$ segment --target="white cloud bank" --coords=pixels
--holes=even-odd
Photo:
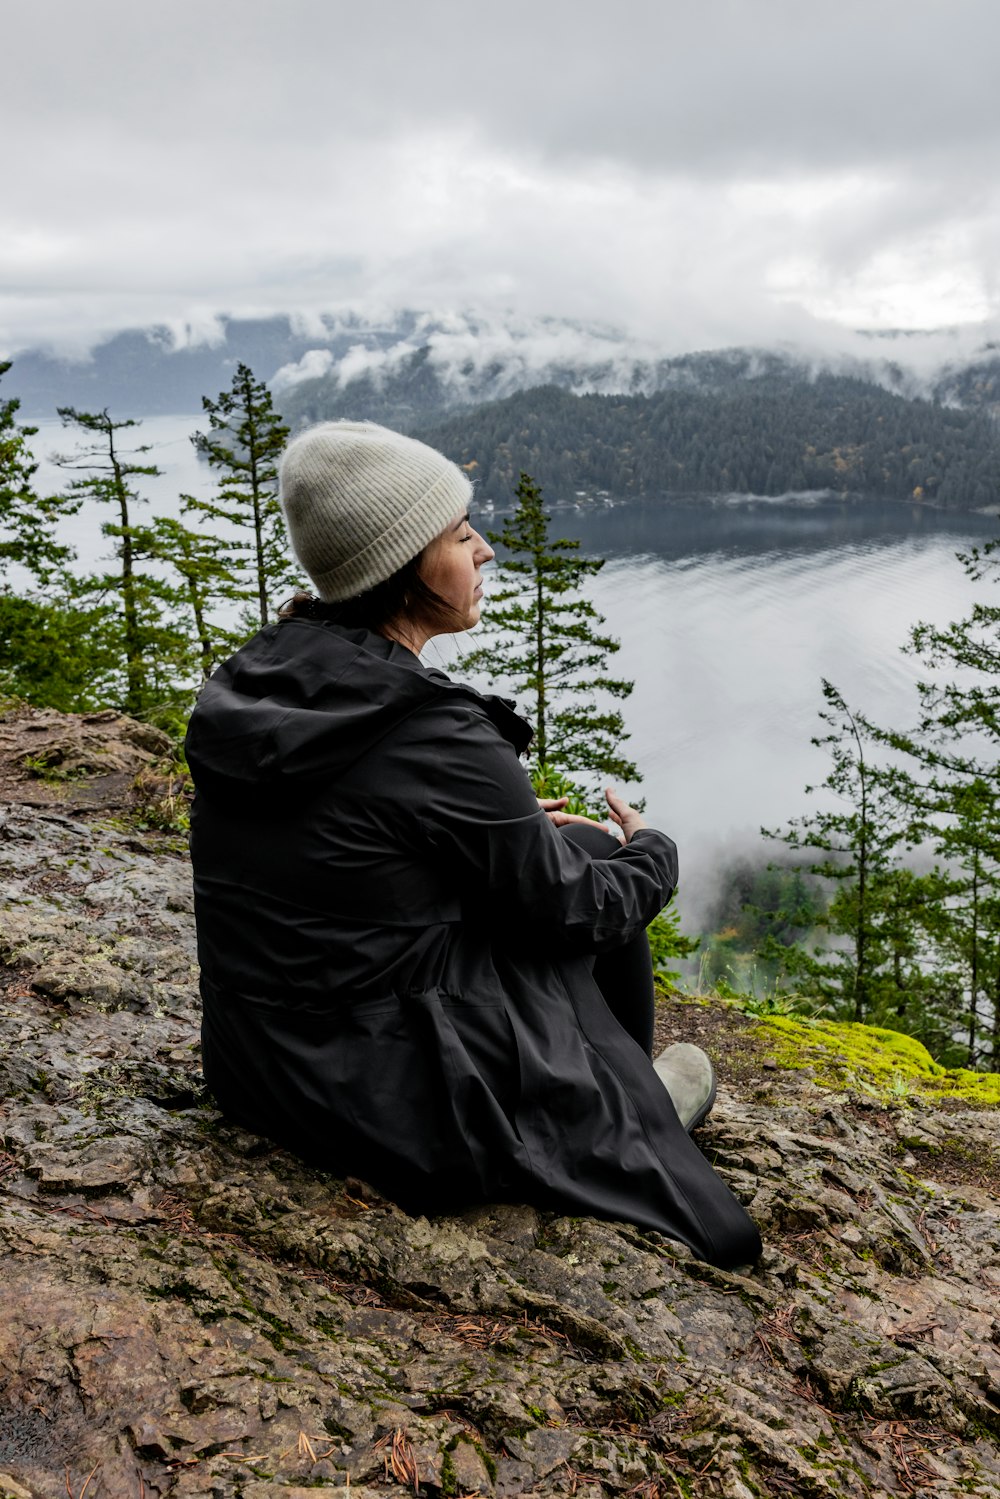
[[[210,7],[182,0],[154,10],[116,0],[43,0],[5,15],[7,70],[0,111],[8,142],[0,243],[0,350],[47,344],[71,352],[122,326],[168,325],[179,341],[218,336],[218,314],[293,313],[307,324],[326,310],[476,309],[493,318],[558,316],[612,325],[668,351],[751,342],[838,343],[840,328],[974,325],[999,316],[1000,182],[995,171],[1000,132],[994,77],[1000,14],[992,0],[851,0],[823,9],[793,0],[619,0],[512,0],[487,16],[453,0],[372,0],[363,8],[337,0],[216,0]]]
[[[278,370],[270,382],[275,391],[286,391],[303,382],[330,375],[341,388],[360,378],[369,378],[377,389],[420,349],[426,349],[428,362],[455,402],[498,398],[534,384],[562,378],[571,369],[576,393],[650,392],[662,387],[658,363],[677,351],[661,341],[640,338],[625,332],[542,318],[451,315],[439,321],[425,315],[410,334],[384,342],[385,325],[357,329],[360,338],[339,358],[323,343]],[[1000,325],[971,324],[963,328],[952,328],[885,338],[840,327],[814,327],[811,339],[773,340],[768,347],[803,366],[811,376],[827,370],[870,379],[906,396],[927,396],[946,371],[993,359],[1000,339]],[[314,330],[324,341],[340,329],[333,321]]]

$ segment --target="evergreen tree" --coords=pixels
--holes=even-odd
[[[774,989],[779,975],[786,970],[787,950],[807,940],[825,914],[826,904],[819,880],[800,864],[782,869],[770,862],[765,867],[741,856],[720,873],[712,905],[706,913],[706,936],[700,971],[701,982],[723,981],[735,990],[747,989],[756,994],[760,987]]]
[[[675,961],[691,958],[697,951],[700,945],[700,938],[684,934],[680,928],[681,916],[676,901],[672,900],[670,904],[654,918],[647,928],[646,933],[649,943],[654,975],[661,985],[672,988],[679,984],[682,972],[672,966]]]
[[[0,585],[7,587],[6,568],[11,564],[19,564],[43,586],[71,559],[72,549],[57,540],[56,525],[60,518],[77,510],[80,502],[65,496],[39,496],[33,487],[37,465],[30,450],[29,439],[37,433],[37,428],[18,424],[16,416],[20,404],[17,399],[0,400],[0,559],[4,572]],[[0,379],[10,368],[10,361],[0,361]]]
[[[300,578],[292,562],[278,495],[278,461],[290,431],[274,410],[271,395],[265,383],[255,379],[248,365],[239,363],[229,391],[222,392],[216,401],[203,396],[203,407],[209,418],[210,432],[194,434],[193,443],[219,476],[218,496],[211,500],[186,496],[183,509],[248,532],[251,536],[228,543],[242,561],[231,597],[244,602],[247,627],[267,624],[275,594],[299,587]]]
[[[103,705],[113,665],[103,645],[106,610],[99,605],[77,602],[68,569],[74,557],[73,549],[57,539],[58,520],[79,510],[81,499],[75,496],[39,496],[33,485],[37,467],[28,442],[38,429],[17,423],[18,400],[0,401],[0,690],[0,694],[63,711],[86,711]],[[9,568],[20,568],[24,575],[13,587]],[[10,367],[9,362],[0,362],[0,378]]]
[[[239,644],[239,634],[212,619],[213,605],[220,600],[230,601],[238,596],[238,584],[224,552],[215,538],[192,530],[174,517],[157,516],[151,526],[135,529],[134,538],[136,549],[147,559],[169,566],[180,579],[180,585],[161,584],[161,597],[189,620],[188,633],[193,635],[193,646],[201,679],[207,679],[217,662]]]
[[[938,769],[971,777],[981,775],[995,784],[1000,782],[1000,603],[980,600],[965,618],[942,627],[921,623],[912,630],[908,649],[934,672],[958,673],[943,680],[936,676],[920,683],[922,760]],[[957,556],[972,581],[1000,583],[1000,540]],[[976,742],[984,737],[991,746],[985,755]]]
[[[535,735],[533,750],[536,793],[554,796],[554,770],[593,782],[602,777],[639,781],[637,767],[622,755],[619,745],[627,738],[620,710],[600,708],[594,696],[597,691],[617,700],[629,696],[633,683],[607,676],[607,657],[619,649],[619,641],[599,632],[605,620],[579,590],[584,579],[600,571],[604,561],[578,557],[579,541],[551,538],[539,488],[523,470],[516,489],[517,509],[489,539],[505,549],[495,568],[501,586],[490,591],[490,606],[481,628],[491,643],[479,646],[465,658],[465,665],[495,681],[508,681],[517,693],[529,696]]]
[[[828,730],[811,741],[831,754],[832,766],[822,785],[840,805],[792,821],[783,833],[762,829],[764,835],[815,855],[809,870],[832,884],[834,893],[820,922],[836,940],[834,945],[809,952],[795,945],[780,954],[769,943],[766,956],[781,956],[785,973],[795,979],[805,992],[820,995],[839,1013],[859,1022],[877,1019],[889,1006],[897,971],[904,992],[917,966],[912,935],[913,894],[902,900],[901,880],[909,885],[913,876],[900,870],[898,855],[911,833],[910,815],[893,776],[873,761],[870,748],[874,735],[866,720],[851,710],[833,683],[822,681],[825,708],[819,713]],[[904,975],[902,966],[908,954],[910,967]],[[902,919],[908,908],[912,912],[909,924]]]
[[[493,639],[464,656],[463,665],[471,671],[481,671],[492,681],[508,681],[531,700],[535,734],[531,772],[536,796],[567,799],[566,811],[583,815],[606,809],[594,782],[605,775],[634,782],[642,779],[635,765],[623,757],[618,746],[627,737],[621,712],[600,709],[592,694],[599,690],[621,700],[631,692],[633,683],[606,676],[607,657],[619,649],[619,641],[599,633],[604,618],[579,592],[581,580],[601,570],[604,561],[578,557],[579,541],[551,538],[539,488],[523,470],[515,492],[519,506],[499,532],[488,531],[488,539],[506,550],[496,566],[502,585],[490,591],[490,606],[480,629]],[[681,976],[672,963],[692,956],[700,941],[681,932],[679,911],[673,903],[651,922],[648,932],[655,976],[661,984],[674,985]],[[591,784],[580,785],[580,774]]]
[[[62,591],[24,592],[0,588],[0,697],[19,699],[38,707],[51,707],[63,712],[91,712],[105,708],[117,697],[121,663],[112,646],[114,624],[112,608],[98,601],[77,601]]]
[[[113,507],[117,520],[103,522],[102,533],[113,541],[112,570],[80,580],[74,591],[76,605],[89,605],[104,622],[103,649],[118,659],[120,683],[118,690],[108,689],[126,713],[139,718],[161,717],[183,697],[184,659],[187,649],[183,631],[167,612],[170,600],[159,577],[139,565],[144,559],[133,517],[136,506],[144,502],[132,482],[138,477],[159,475],[157,465],[140,461],[150,450],[149,444],[123,448],[119,435],[141,425],[134,419],[114,420],[107,410],[94,414],[65,407],[58,410],[65,427],[78,427],[85,435],[84,444],[73,453],[55,458],[58,465],[77,474],[69,483],[70,497],[79,502],[89,499]],[[110,600],[112,608],[101,611]]]
[[[940,896],[926,911],[926,928],[935,948],[935,965],[941,980],[940,1022],[953,1040],[959,1026],[964,1027],[969,1066],[987,1057],[992,1070],[1000,1070],[1000,604],[980,598],[966,617],[942,627],[919,623],[912,631],[907,649],[919,656],[931,675],[919,683],[920,720],[914,733],[883,731],[884,742],[909,757],[925,839],[943,862],[938,870]],[[958,556],[973,582],[996,582],[1000,568],[997,542]]]
[[[954,1044],[960,1024],[965,1032],[964,1064],[973,1067],[988,1055],[993,1071],[1000,1069],[1000,1053],[996,1048],[997,1015],[995,1006],[1000,978],[1000,823],[995,789],[982,779],[952,782],[935,807],[934,843],[944,865],[937,871],[939,882],[938,898],[925,907],[925,924],[935,946],[935,970],[946,1001],[938,1004],[943,1024]]]
[[[910,732],[881,728],[849,710],[838,692],[824,682],[829,735],[813,741],[831,750],[834,765],[824,784],[846,804],[842,809],[800,820],[779,837],[793,846],[826,855],[813,869],[837,886],[824,923],[835,940],[827,951],[792,948],[783,964],[784,972],[856,1019],[882,1021],[919,1037],[937,1057],[951,1064],[1000,1066],[1000,655],[1000,606],[979,601],[966,618],[943,627],[921,624],[912,631],[908,649],[921,656],[934,675],[918,684],[921,709],[918,727]],[[959,557],[975,581],[996,574],[998,542]],[[902,861],[902,853],[916,850],[939,861],[922,874]],[[871,757],[875,746],[884,753],[879,764]]]

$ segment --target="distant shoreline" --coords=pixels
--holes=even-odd
[[[994,506],[976,508],[942,505],[932,500],[899,499],[869,494],[859,491],[816,490],[812,491],[795,491],[776,496],[738,492],[716,493],[663,491],[657,494],[617,496],[602,492],[579,494],[571,499],[546,497],[546,509],[556,513],[599,513],[604,510],[637,505],[673,505],[687,508],[811,510],[829,506],[863,507],[876,505],[911,511],[931,511],[938,515],[973,516],[1000,518],[1000,496]],[[478,508],[487,513],[498,514],[505,508],[490,501]]]

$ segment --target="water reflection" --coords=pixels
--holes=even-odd
[[[773,552],[796,553],[836,549],[843,546],[894,546],[903,538],[925,537],[959,541],[994,536],[1000,527],[997,517],[954,514],[925,506],[820,500],[804,503],[710,501],[687,503],[642,500],[559,510],[553,517],[552,533],[580,538],[587,553],[608,557],[641,553],[672,560],[709,555],[754,557]]]

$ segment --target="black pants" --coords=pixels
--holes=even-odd
[[[594,978],[609,1008],[622,1026],[645,1051],[647,1055],[652,1055],[654,1027],[654,991],[652,962],[648,940],[644,933],[612,952],[599,955],[594,960]],[[559,828],[562,835],[588,852],[592,858],[605,858],[620,846],[618,840],[597,825],[569,824]]]

